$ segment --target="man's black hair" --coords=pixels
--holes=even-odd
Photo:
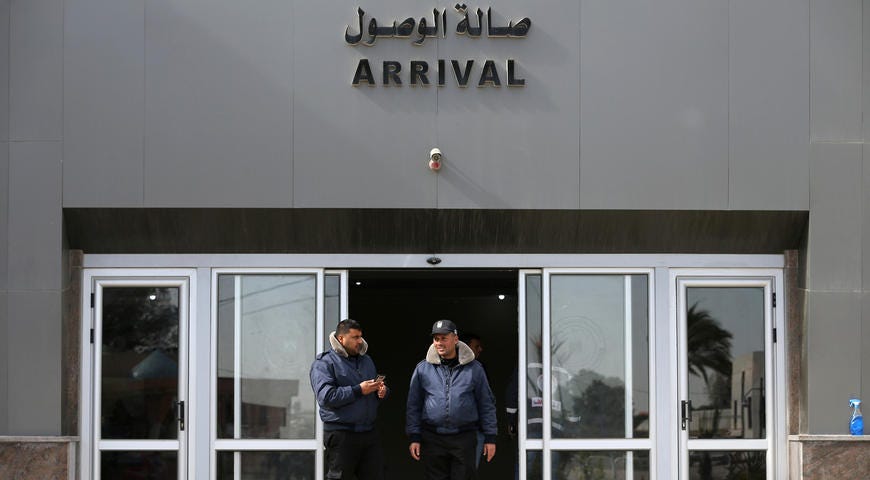
[[[464,343],[468,344],[471,340],[477,340],[482,343],[482,340],[480,336],[474,333],[466,332],[461,335],[461,339]]]
[[[356,321],[352,319],[346,319],[339,322],[336,328],[336,335],[344,335],[348,333],[351,329],[362,330],[360,324]]]

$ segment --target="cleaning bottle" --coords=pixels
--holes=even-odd
[[[849,400],[849,406],[853,409],[851,418],[850,423],[850,433],[853,435],[863,435],[864,428],[863,419],[860,407],[861,401],[862,400],[855,398]]]

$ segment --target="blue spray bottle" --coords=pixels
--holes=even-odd
[[[850,433],[853,435],[863,435],[864,431],[863,417],[860,409],[861,399],[854,398],[849,400],[849,405],[853,410],[850,422]]]

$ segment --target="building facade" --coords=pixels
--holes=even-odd
[[[357,318],[394,393],[379,411],[390,478],[416,478],[421,468],[408,457],[402,422],[409,373],[426,351],[430,322],[445,317],[485,339],[484,363],[499,404],[501,427],[497,460],[480,468],[483,478],[690,478],[854,478],[855,469],[870,471],[870,443],[848,434],[849,398],[867,396],[870,381],[870,182],[865,151],[870,9],[860,0],[756,1],[501,1],[478,4],[377,0],[368,3],[199,0],[1,0],[0,10],[0,159],[0,477],[21,471],[84,478],[322,478],[322,429],[307,379],[308,365],[339,318]],[[505,407],[518,399],[516,435],[509,435]]]

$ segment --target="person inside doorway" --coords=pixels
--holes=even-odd
[[[484,349],[483,342],[480,336],[475,333],[466,332],[461,335],[461,340],[467,344],[474,354],[475,358],[481,365],[484,369],[484,372],[487,373],[487,379],[489,379],[489,374],[486,370],[486,366],[481,359],[481,355]],[[478,429],[477,434],[477,441],[475,451],[475,469],[479,468],[480,461],[483,454],[484,436],[482,432]]]
[[[331,349],[318,355],[312,365],[310,372],[310,382],[320,408],[320,414],[324,427],[325,467],[327,480],[353,479],[366,480],[384,480],[384,456],[375,424],[379,403],[387,396],[388,391],[383,377],[378,376],[373,360],[366,354],[368,345],[363,338],[360,324],[351,318],[341,321],[329,337]]]
[[[483,342],[480,336],[475,333],[466,332],[462,334],[461,340],[466,343],[475,355],[475,359],[483,365],[481,359],[481,355],[484,350]]]
[[[426,480],[468,480],[478,478],[474,460],[477,431],[481,431],[485,437],[483,451],[488,462],[495,456],[497,427],[495,401],[483,368],[476,360],[470,347],[459,340],[457,327],[451,320],[439,320],[434,323],[431,330],[432,342],[423,361],[418,363],[411,378],[407,403],[406,420],[406,432],[410,438],[409,452],[415,460],[423,459]]]

